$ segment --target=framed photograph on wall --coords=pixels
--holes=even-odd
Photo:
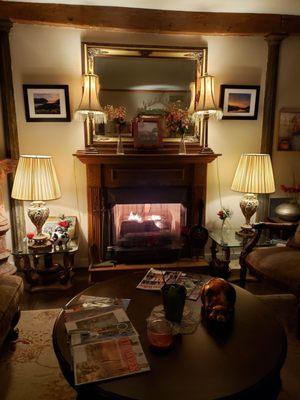
[[[283,109],[279,111],[278,134],[278,138],[277,151],[300,151],[300,109]]]
[[[238,85],[221,85],[220,100],[220,106],[223,112],[223,119],[236,119],[253,120],[257,119],[258,111],[259,98],[260,86]]]
[[[67,85],[41,85],[33,84],[31,85],[23,85],[24,100],[26,120],[28,122],[70,122],[70,117],[69,94]]]
[[[134,147],[141,149],[156,149],[162,146],[161,122],[159,117],[141,116],[133,122],[134,143]]]

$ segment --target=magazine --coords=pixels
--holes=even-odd
[[[183,272],[175,271],[164,271],[151,268],[146,274],[142,281],[138,284],[137,289],[152,290],[161,290],[161,289],[166,283],[168,284],[177,283],[178,280],[182,273]]]
[[[127,309],[131,299],[122,299],[92,296],[88,296],[82,295],[76,303],[72,304],[64,310],[64,316],[65,322],[70,322],[96,316],[107,312],[114,309],[121,308],[121,307],[125,310]]]
[[[125,376],[150,370],[149,366],[144,354],[139,340],[136,334],[128,337],[119,337],[81,345],[74,346],[73,349],[75,384],[79,385],[98,381],[102,381],[117,377]]]
[[[136,334],[136,332],[128,318],[127,314],[125,312],[122,308],[118,308],[105,313],[90,317],[78,320],[70,321],[66,322],[65,324],[67,332],[71,334],[76,333],[85,335],[92,334],[96,334],[100,337],[119,335],[123,332],[126,334]]]
[[[158,270],[151,268],[142,280],[137,287],[138,289],[159,291],[166,284],[170,284],[174,283],[179,284],[185,286],[187,293],[187,299],[196,301],[199,298],[202,286],[204,282],[201,277],[190,274],[185,273],[178,271],[166,271]]]

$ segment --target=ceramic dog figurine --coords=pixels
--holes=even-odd
[[[61,226],[57,226],[51,236],[51,239],[50,239],[54,247],[58,246],[60,248],[65,247],[63,248],[67,248],[67,245],[70,239],[67,230]]]
[[[211,326],[224,326],[233,321],[234,311],[234,307],[236,299],[236,293],[234,287],[229,283],[225,280],[220,278],[211,278],[207,283],[203,285],[201,292],[201,297],[202,305],[201,312],[202,320],[206,325]]]

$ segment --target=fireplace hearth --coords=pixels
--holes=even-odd
[[[105,154],[85,150],[76,152],[76,156],[87,165],[88,210],[89,246],[96,246],[99,250],[99,260],[104,260],[108,258],[116,258],[118,263],[159,263],[173,261],[184,255],[182,250],[183,242],[181,232],[198,223],[199,207],[200,200],[205,204],[206,188],[207,164],[215,159],[218,155],[212,153],[179,155],[175,154],[129,154],[125,155]],[[205,212],[203,215],[203,225]]]

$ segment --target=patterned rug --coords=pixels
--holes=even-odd
[[[19,338],[8,346],[1,352],[0,361],[0,400],[72,400],[76,399],[76,394],[66,381],[60,371],[52,346],[52,339],[51,335],[54,322],[59,312],[58,308],[50,310],[26,311],[21,312],[21,319],[18,326],[19,330]]]
[[[60,371],[52,346],[51,334],[55,319],[59,312],[58,308],[53,310],[23,311],[19,325],[19,338],[1,353],[0,358],[0,400],[76,400],[76,394],[66,381]],[[300,341],[295,338],[295,325],[296,305],[294,297],[289,295],[269,295],[265,296],[258,296],[267,307],[280,319],[284,326],[288,337],[288,355],[281,374],[283,387],[278,400],[296,400],[300,398]]]

